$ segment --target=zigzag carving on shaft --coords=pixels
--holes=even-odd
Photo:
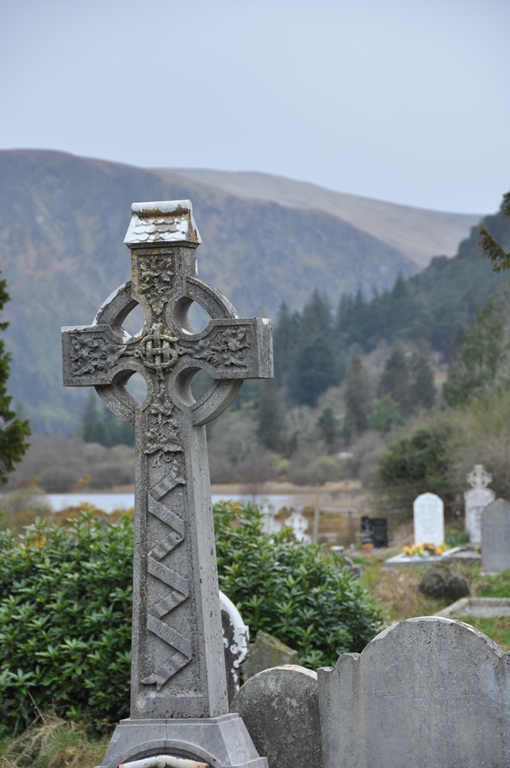
[[[169,587],[170,593],[150,608],[147,623],[147,629],[166,643],[172,649],[167,661],[141,682],[147,685],[156,685],[158,692],[165,683],[191,660],[191,643],[185,638],[162,621],[166,616],[189,597],[189,584],[187,579],[160,562],[184,540],[184,522],[174,512],[159,502],[167,493],[178,485],[185,485],[185,479],[168,476],[153,488],[149,494],[148,511],[171,529],[169,534],[148,552],[148,573]]]

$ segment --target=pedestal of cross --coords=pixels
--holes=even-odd
[[[230,405],[244,379],[272,377],[271,329],[268,320],[238,318],[234,308],[223,295],[196,276],[196,248],[201,241],[193,219],[190,201],[135,203],[125,242],[131,250],[131,281],[120,287],[101,307],[91,326],[63,328],[64,385],[93,386],[106,404],[119,418],[135,424],[136,455],[135,482],[135,536],[131,703],[130,718],[118,724],[101,768],[116,768],[122,763],[165,753],[205,761],[217,768],[263,768],[268,762],[258,756],[240,717],[229,713],[221,625],[205,426]],[[205,330],[197,333],[190,326],[187,313],[194,301],[205,308],[211,319]],[[139,335],[131,336],[121,327],[127,316],[139,304],[145,312],[145,323]],[[147,397],[139,405],[126,390],[127,380],[138,371],[147,381]],[[191,391],[191,379],[200,368],[212,378],[211,388],[197,402]]]

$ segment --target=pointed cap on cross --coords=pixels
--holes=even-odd
[[[124,242],[126,245],[139,247],[150,246],[156,243],[176,243],[181,242],[196,245],[202,243],[192,212],[192,204],[190,200],[181,200],[179,201],[165,201],[133,203],[131,207],[132,217]]]

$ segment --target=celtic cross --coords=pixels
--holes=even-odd
[[[135,424],[136,457],[135,478],[135,534],[131,709],[130,724],[202,718],[229,718],[226,685],[205,428],[205,424],[221,414],[233,400],[244,379],[272,377],[271,328],[267,320],[239,319],[231,303],[218,291],[198,278],[196,272],[196,249],[200,242],[189,201],[135,203],[125,242],[131,250],[131,280],[108,297],[90,326],[63,328],[64,385],[93,386],[106,404],[119,418]],[[119,738],[123,745],[110,747],[105,766],[138,756],[131,736]],[[141,333],[131,337],[122,327],[127,316],[139,303],[146,318]],[[138,371],[148,384],[145,402],[138,404],[125,387],[130,377]],[[212,318],[205,329],[195,333],[188,320],[188,311],[195,301]],[[213,380],[208,391],[196,401],[191,388],[192,377],[202,368]],[[194,757],[207,755],[197,737]]]

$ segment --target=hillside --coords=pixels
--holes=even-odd
[[[285,206],[325,211],[400,250],[420,268],[426,267],[430,262],[432,255],[444,255],[450,257],[456,253],[460,241],[466,237],[469,229],[479,222],[482,216],[440,212],[415,208],[338,192],[307,183],[272,175],[252,172],[229,172],[213,170],[178,168],[160,172],[179,176],[203,183],[240,197],[273,201]]]
[[[204,242],[198,252],[200,275],[226,293],[242,315],[266,314],[272,317],[283,299],[292,307],[301,308],[315,287],[330,294],[335,305],[340,295],[360,288],[367,294],[391,286],[399,273],[408,276],[418,271],[415,262],[402,250],[326,211],[241,196],[171,172],[158,172],[55,152],[27,150],[0,151],[0,266],[12,298],[5,314],[10,325],[5,338],[13,357],[10,390],[16,404],[23,405],[35,431],[75,430],[86,392],[64,389],[61,383],[60,326],[90,323],[100,305],[110,292],[129,277],[129,253],[123,244],[132,201],[191,198],[196,220]],[[399,226],[395,223],[392,239],[398,241]],[[466,235],[472,221],[466,217]]]

